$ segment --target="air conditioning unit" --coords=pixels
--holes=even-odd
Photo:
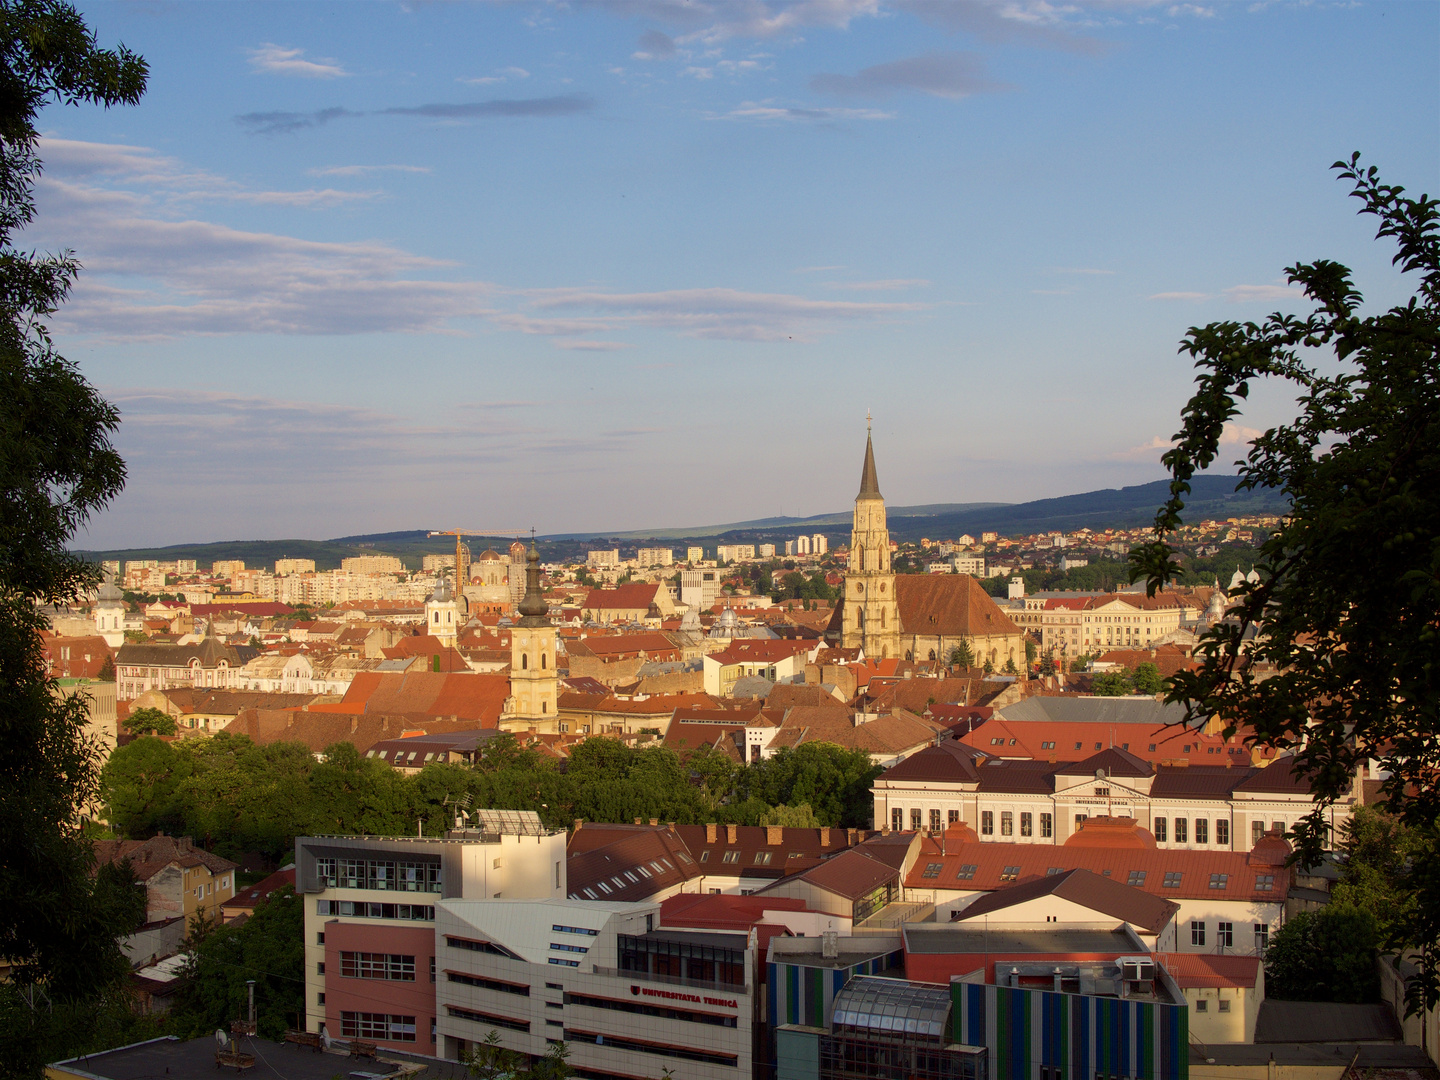
[[[1122,957],[1117,959],[1117,963],[1120,968],[1122,981],[1130,982],[1153,982],[1156,974],[1155,963],[1151,957]]]

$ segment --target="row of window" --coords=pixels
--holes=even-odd
[[[347,917],[421,921],[435,921],[435,909],[432,905],[351,901],[321,900],[316,901],[317,914]]]
[[[1275,874],[1256,874],[1254,891],[1273,891],[1275,887]],[[1179,888],[1183,881],[1184,871],[1165,871],[1161,884],[1163,888]],[[1224,890],[1228,888],[1229,873],[1211,873],[1209,877],[1208,888],[1215,890]],[[1130,870],[1128,874],[1126,884],[1133,887],[1144,887],[1149,870]],[[1002,868],[1000,880],[1005,883],[1018,880],[1022,867],[1017,865],[1007,865]],[[943,869],[943,862],[927,862],[921,876],[926,879],[938,879]],[[977,864],[962,864],[957,871],[957,880],[973,880],[978,869]],[[1066,872],[1066,867],[1051,866],[1046,869],[1047,877]],[[1102,876],[1111,877],[1111,869],[1100,870]]]
[[[321,858],[316,860],[317,876],[326,887],[441,893],[442,876],[440,862],[376,860],[356,858]]]
[[[343,1037],[384,1041],[416,1042],[416,1018],[412,1016],[379,1013],[343,1011],[340,1016]]]
[[[1221,948],[1234,948],[1234,923],[1229,921],[1217,921],[1213,944]],[[1207,922],[1203,920],[1192,920],[1190,926],[1192,947],[1207,947]],[[1257,954],[1263,954],[1268,946],[1269,925],[1264,923],[1253,923],[1254,947]]]
[[[939,832],[947,825],[954,825],[960,821],[960,810],[951,808],[944,824],[940,809],[933,808],[928,811],[928,828],[930,832]],[[1210,842],[1210,819],[1196,817],[1193,821],[1194,844],[1207,846]],[[1190,844],[1190,819],[1176,816],[1173,820],[1174,844]],[[1169,843],[1171,819],[1156,816],[1152,822],[1152,831],[1157,843]],[[1231,842],[1230,821],[1222,818],[1214,821],[1214,841],[1216,845],[1229,846]],[[999,811],[999,835],[1006,837],[1016,835],[1016,812]],[[984,809],[980,814],[980,836],[993,836],[996,832],[996,812]],[[1020,837],[1035,836],[1035,814],[1028,811],[1018,812]],[[1053,814],[1040,812],[1038,837],[1053,838]],[[917,832],[926,829],[925,812],[918,808],[911,808],[909,829]],[[900,808],[892,808],[892,830],[899,832],[905,830],[905,811]],[[1252,842],[1258,842],[1267,829],[1264,822],[1255,820],[1252,824]],[[1089,814],[1077,813],[1074,821],[1077,830],[1088,818]],[[1270,823],[1274,831],[1284,833],[1284,821]],[[1097,794],[1108,795],[1108,789],[1097,789]],[[733,861],[730,856],[737,853],[727,852],[725,861]]]
[[[411,955],[341,951],[341,976],[352,978],[373,979],[397,981],[415,981],[415,957]]]

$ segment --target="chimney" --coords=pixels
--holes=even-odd
[[[718,824],[713,822],[706,825],[706,843],[712,844],[717,842],[718,838]]]
[[[659,824],[659,819],[653,817],[649,819],[649,825],[652,827],[657,827]]]
[[[858,830],[852,828],[847,830],[847,836],[848,844],[852,846],[857,844]]]
[[[639,826],[643,825],[643,819],[637,816],[634,820],[634,825]]]
[[[820,835],[821,847],[827,847],[830,845],[830,827],[821,827],[819,831]]]
[[[779,846],[783,841],[783,827],[779,826],[766,826],[766,843],[770,846]]]
[[[738,838],[738,826],[735,824],[727,824],[726,829],[727,839],[727,843],[733,844],[737,842]]]
[[[573,822],[573,829],[576,833],[581,829],[584,823],[584,819],[576,818]]]

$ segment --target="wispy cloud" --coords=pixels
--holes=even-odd
[[[1175,445],[1174,440],[1155,436],[1145,443],[1111,454],[1111,459],[1132,461],[1157,460]],[[1225,422],[1218,442],[1220,447],[1232,450],[1247,446],[1263,434],[1262,430],[1233,422]]]
[[[148,187],[153,199],[173,207],[201,201],[322,208],[350,202],[372,200],[383,193],[375,191],[347,191],[330,188],[295,191],[254,190],[207,171],[184,166],[178,161],[145,147],[75,141],[46,137],[41,140],[41,154],[58,176],[82,180],[93,185],[116,183]]]
[[[227,180],[195,171],[145,148],[48,141],[41,145],[48,167],[37,188],[42,212],[25,239],[41,247],[79,238],[79,256],[88,270],[54,324],[57,331],[105,340],[145,340],[229,334],[346,335],[369,333],[461,333],[478,322],[506,331],[552,337],[561,347],[581,351],[613,351],[629,347],[620,337],[632,327],[655,328],[690,337],[745,341],[814,340],[846,322],[897,320],[925,310],[927,304],[816,299],[785,293],[760,293],[721,287],[618,293],[594,288],[517,288],[465,278],[456,265],[376,241],[320,241],[242,230],[185,216],[165,193],[185,187],[226,189]],[[850,283],[880,290],[912,283]],[[308,197],[306,193],[273,193],[278,197]]]
[[[854,19],[880,14],[883,0],[713,0],[596,0],[593,6],[627,17],[639,17],[668,26],[675,32],[672,43],[716,45],[733,39],[755,39],[794,38],[810,27],[846,29]],[[657,42],[648,33],[641,38],[641,51],[658,55]]]
[[[1271,285],[1237,285],[1222,290],[1225,299],[1233,303],[1266,302],[1304,299],[1304,290],[1295,286],[1270,284]]]
[[[562,348],[576,351],[607,352],[624,350],[633,347],[627,343],[608,341],[584,340],[567,340],[561,339],[556,341],[556,345]]]
[[[640,293],[612,293],[589,290],[553,290],[535,295],[534,304],[539,309],[581,309],[615,317],[622,323],[668,328],[690,337],[740,340],[775,341],[789,338],[810,339],[827,331],[837,321],[890,319],[921,311],[925,304],[815,300],[788,294],[756,293],[724,288],[709,288]]]
[[[530,77],[530,72],[522,68],[513,66],[502,68],[489,76],[467,77],[460,77],[455,81],[470,85],[489,85],[526,79]]]
[[[949,32],[967,34],[989,44],[1016,44],[1094,54],[1109,51],[1108,44],[1084,33],[1092,17],[1079,5],[1040,0],[892,0],[893,7]]]
[[[365,115],[342,107],[330,107],[309,112],[273,111],[242,114],[235,117],[235,121],[250,134],[289,134],[310,128],[320,127],[340,119],[356,118]]]
[[[1156,293],[1150,296],[1150,300],[1195,302],[1222,298],[1231,303],[1271,302],[1304,300],[1305,296],[1302,288],[1283,284],[1265,284],[1261,285],[1237,285],[1223,289],[1217,294],[1194,291],[1177,291]]]
[[[304,49],[283,47],[272,43],[266,43],[257,48],[248,50],[250,66],[258,73],[313,78],[329,79],[345,77],[349,74],[336,60],[319,58],[312,60],[304,59]]]
[[[312,176],[364,176],[384,172],[393,172],[427,174],[432,172],[430,167],[398,164],[387,164],[383,165],[348,165],[306,169],[306,174]]]
[[[235,116],[236,122],[249,133],[261,135],[291,134],[310,128],[320,127],[341,119],[351,119],[371,115],[413,116],[446,120],[458,120],[503,117],[549,117],[573,115],[590,111],[594,106],[594,100],[583,93],[530,99],[490,99],[485,101],[452,103],[446,102],[384,108],[367,114],[340,107],[332,107],[311,112],[257,112]]]
[[[977,94],[1011,89],[1008,85],[990,79],[986,73],[984,61],[980,54],[965,52],[935,52],[866,67],[854,75],[818,74],[809,81],[811,89],[820,93],[861,96],[887,96],[898,91],[911,91],[949,99],[959,99]]]
[[[658,30],[652,29],[641,35],[638,43],[639,49],[631,55],[633,59],[642,60],[663,60],[673,58],[677,52],[675,41],[668,35]]]
[[[747,101],[721,116],[722,119],[752,121],[821,123],[854,120],[892,120],[896,114],[874,109],[856,108],[782,106],[768,101]]]
[[[843,290],[860,291],[895,291],[920,287],[925,287],[931,284],[928,279],[885,279],[881,280],[856,282],[826,282],[826,287]]]

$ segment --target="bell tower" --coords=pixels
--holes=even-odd
[[[430,636],[437,638],[445,647],[454,647],[458,641],[459,623],[459,608],[449,580],[443,577],[438,578],[434,590],[425,602],[425,613],[427,632]]]
[[[885,503],[879,489],[870,428],[871,420],[867,412],[867,441],[859,492],[856,498],[847,572],[844,586],[842,648],[862,648],[868,658],[892,657],[899,654],[900,625],[894,586]]]
[[[556,670],[557,631],[549,621],[547,604],[541,591],[539,555],[532,536],[532,543],[525,557],[526,592],[517,610],[521,617],[511,628],[510,705],[506,719],[534,724],[542,730],[555,731],[558,697],[558,676]]]

